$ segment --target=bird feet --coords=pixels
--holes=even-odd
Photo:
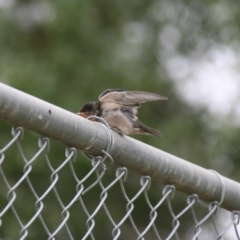
[[[110,127],[113,131],[117,132],[119,135],[123,136],[123,134],[119,128],[115,127]]]

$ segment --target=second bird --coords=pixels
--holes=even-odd
[[[149,127],[144,124],[138,120],[137,115],[138,108],[140,108],[140,104],[146,102],[150,101],[167,100],[168,98],[164,96],[158,94],[146,92],[136,91],[129,91],[121,89],[108,89],[101,93],[97,101],[91,102],[86,103],[80,110],[77,114],[81,116],[86,118],[90,116],[96,116],[101,117],[106,120],[106,121],[112,129],[120,134],[142,134],[153,135],[161,138],[161,134],[159,131]]]

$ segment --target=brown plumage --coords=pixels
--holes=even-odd
[[[159,131],[149,127],[140,122],[137,117],[138,108],[140,108],[140,104],[146,102],[150,101],[167,100],[168,98],[164,96],[158,94],[146,92],[136,91],[129,91],[121,89],[109,89],[101,93],[97,101],[86,103],[80,110],[78,114],[83,117],[93,116],[97,116],[101,117],[106,120],[109,125],[111,129],[121,134],[142,134],[153,135],[161,138],[161,134]]]

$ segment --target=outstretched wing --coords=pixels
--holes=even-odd
[[[104,91],[99,95],[98,99],[102,98],[103,96],[109,94],[107,93],[116,92],[125,92],[129,90],[126,89],[108,89]]]
[[[145,92],[137,91],[129,91],[121,89],[108,89],[101,93],[99,97],[99,101],[102,103],[110,102],[114,102],[123,106],[128,107],[132,107],[136,108],[140,107],[140,104],[146,102],[150,101],[167,100],[168,98],[164,96],[154,93]]]

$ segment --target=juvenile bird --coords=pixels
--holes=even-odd
[[[146,92],[136,91],[129,91],[122,89],[108,89],[102,92],[98,98],[98,101],[90,102],[86,103],[79,111],[77,114],[85,118],[92,116],[96,116],[101,117],[106,120],[106,121],[112,129],[120,134],[142,134],[153,135],[161,138],[161,134],[159,131],[149,127],[140,122],[137,117],[138,108],[140,108],[140,104],[146,102],[150,101],[167,100],[168,98],[164,96],[158,94]]]

